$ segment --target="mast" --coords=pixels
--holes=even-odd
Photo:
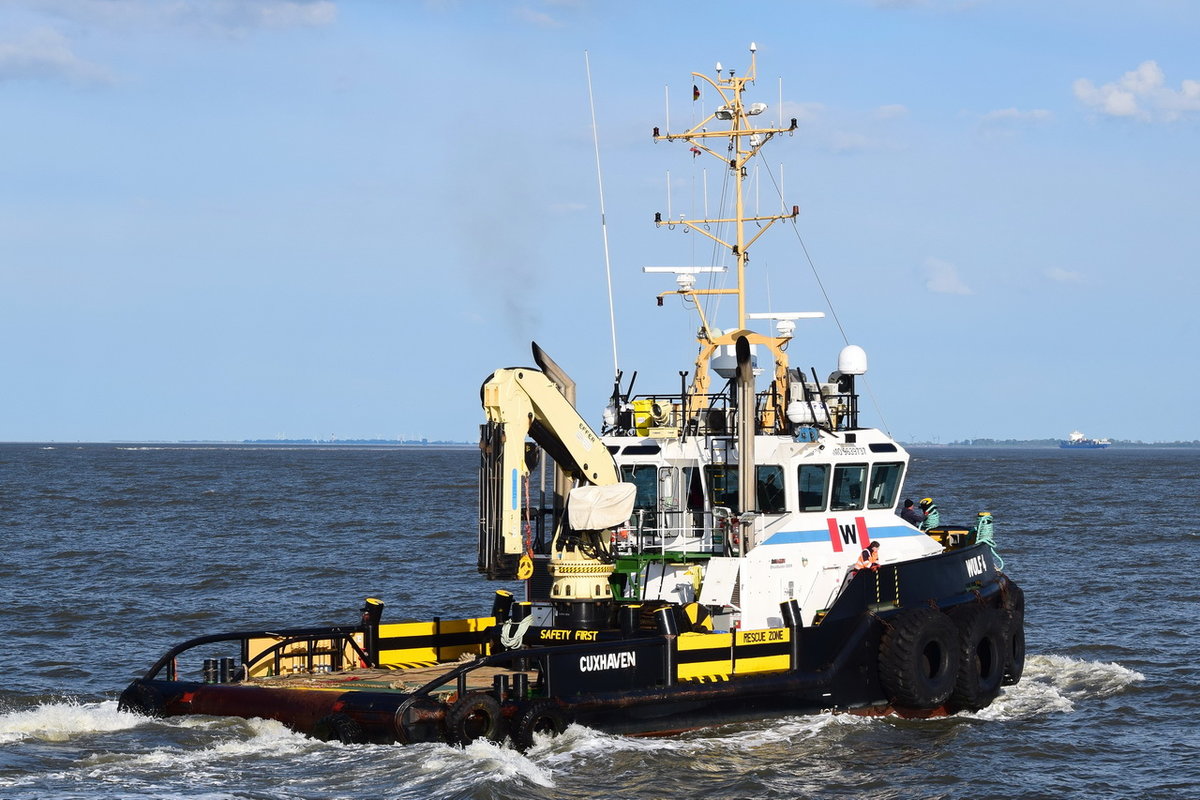
[[[745,338],[749,344],[766,346],[774,355],[775,367],[773,399],[764,410],[760,423],[763,428],[772,429],[782,423],[788,386],[787,361],[783,348],[791,337],[791,329],[781,327],[778,336],[765,336],[748,330],[745,302],[746,271],[750,250],[757,241],[777,221],[796,218],[800,210],[794,205],[790,214],[747,216],[745,208],[745,182],[748,176],[747,165],[776,134],[795,132],[797,120],[792,117],[789,127],[757,127],[754,119],[768,109],[765,103],[746,104],[743,97],[747,86],[756,80],[756,44],[750,43],[750,68],[740,77],[717,62],[715,78],[699,72],[690,73],[695,80],[705,82],[717,92],[722,102],[712,113],[683,133],[662,132],[656,127],[653,133],[655,141],[682,141],[690,143],[693,154],[704,153],[720,160],[732,174],[734,190],[734,216],[730,218],[663,219],[661,212],[655,215],[656,226],[679,224],[710,239],[729,251],[736,264],[736,286],[732,288],[695,288],[693,280],[679,279],[679,289],[658,294],[660,306],[665,295],[675,294],[696,302],[697,309],[701,308],[697,298],[704,295],[737,295],[737,320],[735,330],[721,331],[710,327],[701,310],[701,326],[697,338],[700,345],[694,378],[685,401],[685,412],[689,418],[706,408],[710,381],[708,361],[721,346],[733,346],[739,336]],[[732,236],[724,238],[716,233],[724,224],[733,224]],[[747,222],[759,223],[759,230],[747,239]]]

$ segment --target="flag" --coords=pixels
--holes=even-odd
[[[701,95],[698,85],[693,84],[693,100],[695,101],[699,99]]]
[[[690,148],[690,152],[693,154],[693,158],[694,158],[703,152],[697,147],[694,146]]]

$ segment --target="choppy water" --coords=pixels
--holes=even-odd
[[[486,614],[494,588],[474,573],[474,450],[73,445],[0,445],[0,798],[622,798],[1200,798],[1196,621],[1200,611],[1200,581],[1195,577],[1200,451],[1039,451],[943,448],[917,450],[907,496],[935,496],[946,521],[969,521],[977,510],[992,510],[1007,570],[1027,591],[1028,660],[1024,679],[983,712],[927,722],[825,715],[722,728],[668,739],[623,739],[576,727],[524,754],[480,742],[460,751],[446,746],[346,746],[309,740],[271,722],[205,718],[145,719],[117,713],[115,696],[171,644],[199,633],[272,626],[351,623],[367,594],[386,600],[385,619]]]

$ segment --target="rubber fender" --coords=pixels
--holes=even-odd
[[[315,723],[312,733],[313,738],[323,741],[339,741],[345,745],[365,743],[366,739],[363,729],[356,720],[344,713],[335,713],[321,718]]]
[[[895,706],[914,709],[932,709],[943,705],[950,697],[954,689],[959,670],[959,635],[954,623],[944,614],[932,608],[924,607],[906,610],[892,618],[880,644],[878,663],[879,678],[889,700]]]
[[[1025,636],[1023,618],[1013,610],[1006,609],[1000,612],[1005,660],[1003,685],[1016,685],[1022,677],[1025,659]]]
[[[513,743],[519,751],[524,752],[533,746],[535,734],[559,735],[567,728],[567,720],[565,714],[555,701],[548,698],[541,698],[532,701],[521,710],[512,735]]]
[[[452,744],[466,745],[480,738],[484,738],[494,741],[501,741],[506,733],[500,705],[492,695],[482,692],[468,693],[457,700],[447,712],[445,720],[447,740]]]
[[[427,743],[445,741],[444,724],[445,708],[438,702],[425,697],[407,706],[402,706],[403,710],[397,709],[393,721],[394,735],[397,741],[404,744]]]
[[[965,710],[974,711],[986,707],[999,693],[1006,662],[1003,633],[1000,612],[990,607],[972,603],[955,608],[951,615],[959,630],[959,668],[949,705],[953,711]]]
[[[1017,618],[1023,621],[1025,608],[1025,600],[1024,593],[1020,586],[1008,578],[1004,593],[1004,601],[1003,606],[1005,609],[1013,611]]]
[[[157,690],[140,681],[135,681],[123,691],[118,700],[118,710],[149,717],[159,718],[164,716],[165,700]]]

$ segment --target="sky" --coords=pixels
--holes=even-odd
[[[618,368],[638,392],[675,391],[694,357],[696,318],[673,298],[656,308],[655,294],[674,288],[668,276],[642,274],[642,266],[728,264],[697,235],[653,226],[653,214],[702,216],[721,207],[721,163],[690,156],[686,144],[653,143],[652,127],[678,131],[712,109],[711,94],[692,101],[693,71],[712,74],[718,61],[744,75],[755,41],[758,79],[747,96],[799,128],[767,145],[752,190],[756,208],[800,206],[798,219],[771,229],[751,252],[749,311],[826,311],[825,320],[800,320],[789,352],[793,365],[831,373],[847,340],[868,353],[863,421],[907,441],[1087,436],[1156,441],[1199,439],[1196,303],[1200,241],[1200,5],[1186,0],[816,0],[738,4],[566,0],[403,2],[353,0],[0,0],[0,441],[138,441],[393,438],[468,441],[478,438],[480,385],[495,368],[529,365],[535,340],[579,383],[579,410],[596,426]],[[716,327],[732,327],[732,304],[711,309]],[[617,360],[614,365],[606,270],[611,271]]]

